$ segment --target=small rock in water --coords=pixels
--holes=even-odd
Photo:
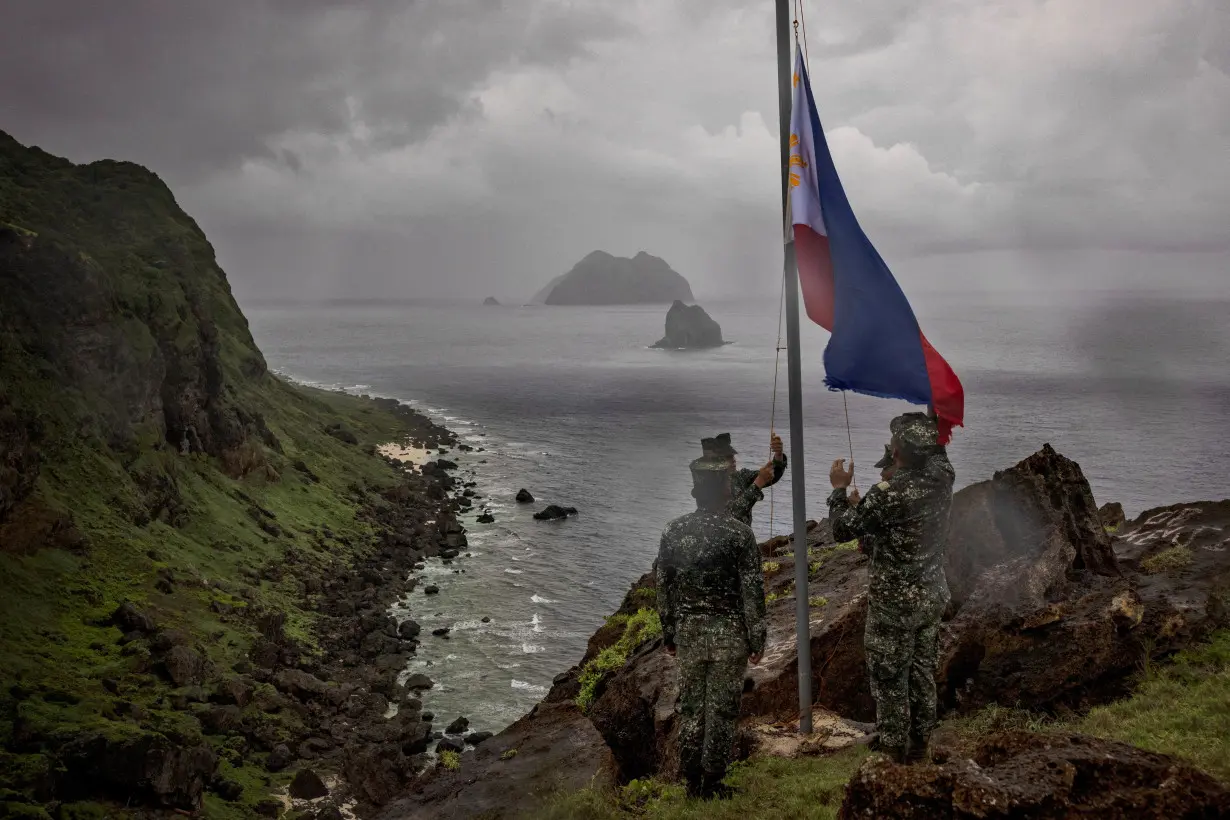
[[[451,631],[451,627],[441,627],[432,630],[433,636],[442,636],[446,635]]]
[[[437,585],[431,584],[433,585],[427,585],[424,589],[424,593],[428,595],[438,594],[440,590]]]
[[[433,712],[427,711],[421,713],[420,717],[423,722],[431,722],[435,716]]]
[[[459,717],[448,725],[445,731],[449,734],[455,735],[464,733],[469,728],[469,722],[467,718],[463,717]]]
[[[550,505],[543,510],[533,515],[534,519],[539,520],[562,520],[570,516],[575,516],[578,512],[576,508],[570,507],[563,507],[556,505]]]
[[[493,515],[489,512],[485,512],[477,517],[476,522],[485,524],[494,523],[495,519]]]
[[[490,623],[491,619],[489,616],[485,616],[481,619],[482,623]]]
[[[433,688],[434,683],[427,675],[420,673],[415,673],[408,678],[405,684],[406,689],[410,691],[429,689]],[[423,720],[430,720],[429,713],[424,713]]]
[[[535,500],[532,494],[526,489],[523,488],[518,491],[515,501],[519,503],[533,503]]]

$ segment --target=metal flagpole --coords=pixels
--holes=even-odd
[[[812,732],[810,635],[809,630],[808,560],[807,545],[801,383],[798,277],[794,242],[786,220],[789,191],[790,127],[792,100],[792,78],[789,0],[776,0],[776,7],[780,140],[783,207],[783,227],[785,231],[784,268],[786,303],[790,426],[790,453],[794,522],[795,585],[799,705],[800,713],[799,732],[806,735]]]

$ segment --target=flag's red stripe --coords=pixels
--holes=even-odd
[[[963,426],[964,404],[964,390],[954,371],[920,331],[920,336],[932,394],[932,405],[936,413],[939,430],[939,444],[948,444],[954,426]]]
[[[819,234],[806,225],[795,224],[794,231],[798,272],[806,312],[809,318],[830,332],[833,332],[834,300],[834,282],[828,237]]]

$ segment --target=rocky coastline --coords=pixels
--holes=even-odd
[[[1124,698],[1141,663],[1160,663],[1230,624],[1230,502],[1183,504],[1148,511],[1127,522],[1116,504],[1098,508],[1079,466],[1047,446],[1026,460],[956,494],[951,523],[948,572],[955,600],[945,618],[938,683],[946,720],[998,707],[1058,720]],[[535,816],[544,810],[544,796],[584,790],[616,794],[623,783],[670,774],[677,754],[674,704],[678,672],[650,623],[655,597],[652,572],[633,583],[621,606],[593,636],[580,663],[557,677],[549,693],[530,713],[448,768],[433,767],[377,816],[383,819]],[[1062,744],[1044,732],[991,735],[970,750],[945,738],[935,766],[915,771],[870,760],[849,783],[841,816],[965,816],[960,794],[979,794],[1020,808],[1012,817],[1061,816],[1029,813],[1044,804],[1079,812],[1165,806],[1156,817],[1230,809],[1230,790],[1187,763],[1125,744],[1070,734]],[[808,548],[815,735],[800,740],[790,729],[798,720],[795,688],[793,554],[791,538],[776,538],[762,545],[771,637],[761,666],[749,668],[742,708],[740,756],[833,755],[870,731],[874,717],[861,641],[866,604],[866,559],[852,545],[835,543],[825,520],[809,522]],[[1079,790],[1037,775],[1044,771],[1096,769],[1104,771],[1106,794]],[[1173,789],[1152,790],[1150,776],[1168,770]],[[1022,795],[1014,784],[1032,780],[1034,791]]]

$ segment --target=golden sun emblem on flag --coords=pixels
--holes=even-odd
[[[799,76],[798,72],[794,72],[792,79],[792,86],[797,88],[799,81]]]
[[[792,168],[807,168],[808,164],[802,155],[797,153],[791,153],[789,159],[789,166]],[[798,172],[791,171],[789,175],[789,182],[791,187],[798,187],[801,183],[801,178]],[[797,134],[791,134],[789,141],[790,149],[796,149],[800,146],[800,141]]]

